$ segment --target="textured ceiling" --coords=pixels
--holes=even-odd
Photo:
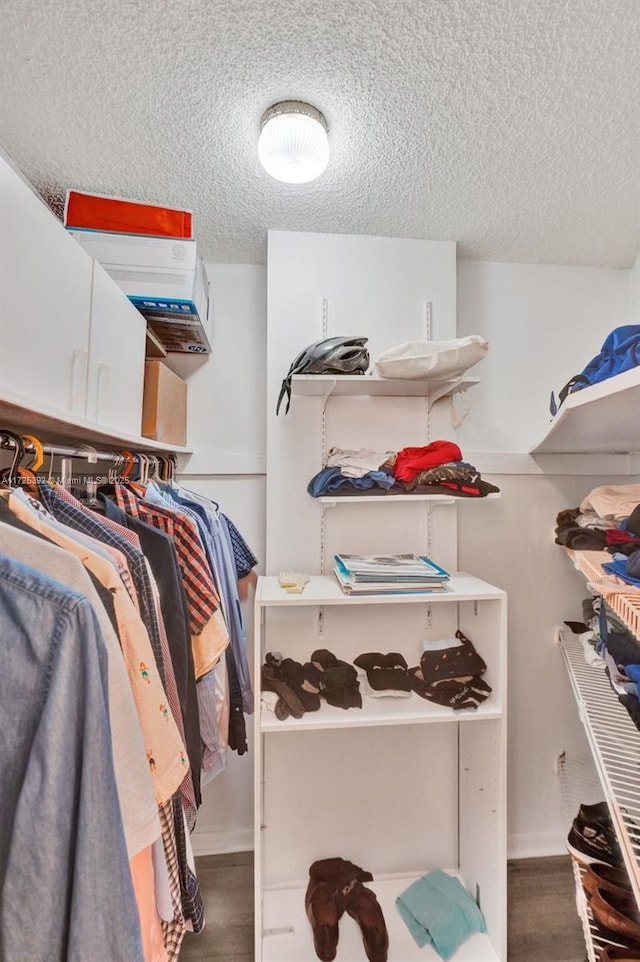
[[[640,248],[638,161],[640,155],[639,38],[640,3],[633,0],[178,0],[0,0],[0,143],[45,195],[54,199],[70,186],[193,208],[197,238],[207,259],[236,262],[265,261],[267,228],[458,240],[462,257],[628,267]],[[262,171],[255,156],[259,117],[271,103],[290,98],[307,100],[323,111],[329,124],[332,155],[327,173],[313,185],[280,185]]]

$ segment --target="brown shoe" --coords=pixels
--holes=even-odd
[[[347,911],[358,923],[362,932],[364,947],[369,962],[387,962],[389,942],[387,929],[382,911],[374,892],[357,882],[347,902]]]
[[[587,867],[582,879],[583,887],[588,899],[592,896],[597,888],[612,892],[615,897],[623,900],[632,896],[632,890],[626,871],[601,863],[591,863]]]
[[[640,959],[640,951],[629,948],[610,946],[606,946],[602,951],[598,958],[598,962],[638,962]]]
[[[338,857],[333,857],[315,861],[309,868],[310,879],[326,882],[336,889],[340,889],[355,880],[360,882],[373,881],[372,874],[348,860]]]
[[[332,962],[336,957],[339,932],[338,926],[339,914],[334,893],[332,887],[324,882],[317,882],[312,879],[308,885],[305,898],[305,905],[307,916],[312,926],[315,952],[319,959],[323,962]]]
[[[613,941],[621,941],[636,949],[640,949],[640,915],[637,910],[633,896],[618,899],[613,893],[599,887],[592,895],[589,904],[597,927],[604,937]]]

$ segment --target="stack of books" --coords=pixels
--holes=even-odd
[[[334,573],[342,589],[346,594],[355,595],[432,593],[446,590],[446,584],[450,576],[445,570],[426,557],[412,554],[376,555],[336,554],[335,559]]]

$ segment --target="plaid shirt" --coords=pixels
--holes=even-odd
[[[165,860],[167,867],[172,907],[173,907],[173,921],[160,920],[163,933],[163,942],[170,962],[177,962],[186,927],[185,919],[183,915],[180,880],[173,800],[159,806],[159,811]]]
[[[114,533],[108,526],[103,523],[104,519],[90,512],[86,513],[68,499],[76,500],[69,494],[67,499],[60,494],[64,489],[59,487],[54,490],[48,483],[40,481],[38,487],[42,502],[54,517],[68,525],[72,529],[80,531],[120,550],[127,558],[140,604],[140,613],[149,636],[161,679],[166,691],[166,681],[164,669],[164,661],[158,619],[154,603],[153,593],[144,555],[123,535]]]
[[[167,636],[162,615],[152,598],[157,618],[162,660],[165,682],[164,686],[170,709],[184,743],[185,735],[183,721]],[[180,787],[189,824],[195,826],[197,809],[192,775],[189,769]],[[100,514],[99,520],[113,535],[125,541],[140,552],[140,541],[137,534],[128,528]],[[63,487],[58,485],[56,492],[63,501],[95,519],[96,515],[90,508],[80,502]]]
[[[116,502],[125,512],[138,517],[169,535],[173,540],[175,545],[189,607],[190,629],[193,635],[199,634],[219,608],[219,599],[196,525],[192,520],[182,513],[137,499],[133,493],[121,484],[115,484]]]

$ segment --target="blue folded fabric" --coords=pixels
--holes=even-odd
[[[619,577],[625,582],[636,586],[640,586],[640,577],[635,577],[630,574],[627,569],[627,560],[625,556],[623,560],[615,560],[611,562],[602,564],[602,568],[605,572],[613,574]]]
[[[480,910],[459,879],[437,869],[420,878],[396,898],[396,905],[416,944],[421,948],[430,943],[443,960],[448,960],[471,935],[477,932],[486,932],[485,920]]]
[[[640,684],[640,665],[636,664],[628,664],[624,666],[624,674],[629,678],[637,685]]]
[[[382,471],[372,471],[360,478],[352,478],[344,476],[339,467],[329,467],[323,469],[314,476],[307,485],[307,491],[313,497],[318,497],[337,492],[342,489],[366,490],[377,487],[387,490],[394,486],[396,478]]]

